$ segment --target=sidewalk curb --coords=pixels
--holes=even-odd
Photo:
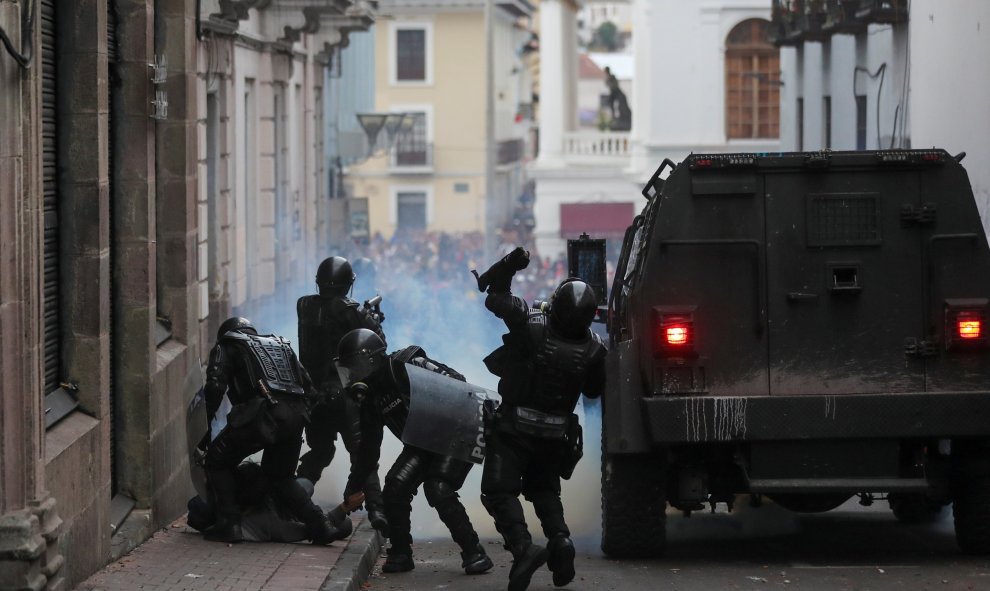
[[[320,591],[360,591],[362,583],[367,580],[379,556],[383,541],[377,531],[372,528],[367,520],[363,520],[356,528],[342,554],[320,588]]]

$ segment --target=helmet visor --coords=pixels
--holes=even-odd
[[[378,353],[371,353],[373,354],[353,355],[344,359],[336,358],[334,363],[343,388],[348,388],[353,384],[362,381],[366,379],[378,370],[383,364],[384,356]]]

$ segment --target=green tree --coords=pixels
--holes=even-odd
[[[606,21],[599,26],[596,32],[596,36],[598,45],[602,46],[610,51],[614,51],[618,45],[618,29],[616,25],[610,21]]]

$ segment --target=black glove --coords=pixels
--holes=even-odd
[[[512,278],[516,272],[527,267],[530,261],[530,253],[521,247],[517,247],[507,255],[492,265],[489,269],[479,276],[476,270],[471,270],[478,283],[479,291],[493,293],[509,293]]]

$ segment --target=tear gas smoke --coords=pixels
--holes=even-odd
[[[482,260],[481,239],[474,236],[421,235],[405,241],[375,242],[365,251],[340,253],[352,262],[365,255],[376,265],[376,277],[358,276],[351,297],[361,303],[377,294],[383,295],[384,328],[389,352],[414,344],[423,347],[427,355],[463,373],[469,382],[496,391],[498,379],[487,371],[482,359],[501,344],[501,335],[507,332],[504,323],[484,308],[484,294],[480,293],[470,269],[485,270],[493,261]],[[580,551],[597,552],[600,536],[600,403],[586,400],[576,410],[585,429],[585,455],[570,480],[562,483],[565,514]],[[317,292],[315,284],[282,286],[271,303],[246,311],[261,332],[275,332],[298,343],[295,303],[299,297]],[[554,262],[534,260],[530,267],[517,275],[512,290],[532,303],[533,298],[545,299],[563,277],[566,266],[559,260]],[[324,507],[339,504],[351,462],[339,437],[335,457],[317,484],[314,499]],[[474,466],[459,494],[477,531],[483,539],[499,539],[493,521],[480,502],[481,465]],[[421,493],[413,500],[413,539],[446,538],[449,534]],[[382,448],[379,473],[382,481],[403,444],[387,433]],[[531,533],[538,538],[542,531],[529,503],[523,503]],[[315,272],[320,260],[310,262],[307,267]]]

